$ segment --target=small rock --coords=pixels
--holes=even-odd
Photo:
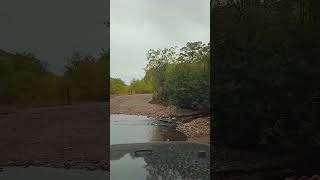
[[[298,179],[300,180],[307,180],[308,177],[307,176],[303,176]]]
[[[42,162],[38,160],[34,160],[33,163],[35,165],[40,165],[41,163]]]
[[[313,175],[310,180],[320,180],[320,176],[318,175]]]
[[[206,136],[210,134],[210,127],[209,123],[210,119],[208,118],[199,118],[195,119],[190,122],[182,124],[178,124],[176,128],[179,131],[185,134],[188,138],[197,137]]]
[[[71,145],[70,147],[65,147],[64,150],[72,150],[72,149]]]
[[[69,169],[70,169],[73,164],[73,162],[69,160],[70,161],[66,161],[64,164],[64,168]]]
[[[101,162],[98,160],[94,160],[95,165],[96,164],[99,164]]]
[[[86,169],[90,171],[96,170],[98,168],[94,166],[88,166]]]
[[[13,161],[9,161],[7,164],[10,166],[13,166],[17,164]]]

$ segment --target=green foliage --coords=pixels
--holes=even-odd
[[[91,56],[81,56],[80,53],[75,51],[72,57],[68,60],[68,64],[66,66],[66,71],[64,75],[64,86],[69,88],[70,90],[71,99],[75,101],[84,101],[103,100],[107,99],[109,86],[108,79],[109,79],[108,75],[109,53],[103,50],[99,57],[96,58]]]
[[[128,87],[121,79],[111,78],[110,79],[110,94],[113,95],[122,95],[127,94],[129,93],[128,88]]]
[[[110,78],[110,94],[113,95],[118,95],[137,94],[153,93],[153,88],[151,82],[145,76],[145,78],[140,80],[138,79],[133,79],[130,84],[131,85],[126,85],[122,80],[118,78],[119,79],[114,78]]]
[[[163,102],[161,103],[171,104],[183,108],[198,110],[204,112],[209,112],[209,100],[210,76],[209,63],[210,59],[209,46],[200,42],[188,42],[186,46],[177,51],[177,47],[168,48],[148,51],[147,56],[148,62],[146,70],[146,76],[152,84],[154,92],[154,99]]]
[[[263,145],[269,147],[278,147],[292,148],[319,145],[320,135],[317,130],[319,126],[317,110],[320,104],[312,102],[319,96],[320,65],[318,59],[320,50],[319,21],[319,12],[313,8],[319,6],[319,1],[309,0],[296,1],[292,0],[283,0],[279,1],[273,0],[264,2],[251,0],[252,1],[238,1],[234,3],[230,2],[226,5],[215,5],[212,18],[214,27],[213,42],[213,73],[214,81],[212,94],[215,119],[215,131],[216,142],[245,147]]]
[[[144,79],[140,80],[136,79],[133,79],[130,84],[129,89],[130,94],[138,94],[151,93],[153,92],[153,88],[151,82],[147,80]]]
[[[201,42],[189,42],[182,48],[178,52],[177,47],[153,50],[152,49],[147,52],[147,57],[148,63],[146,67],[145,75],[143,79],[133,79],[128,87],[121,79],[110,79],[110,91],[111,95],[134,94],[153,93],[155,100],[165,104],[171,104],[183,108],[198,110],[207,113],[209,112],[209,98],[210,74],[209,65],[210,61],[209,52],[209,45],[204,44]]]
[[[0,56],[0,80],[1,84],[0,89],[0,104],[38,104],[52,102],[54,103],[62,100],[63,96],[59,90],[59,85],[61,82],[61,77],[56,76],[46,70],[45,66],[37,59],[31,54],[24,53],[18,54],[8,54],[4,56]]]
[[[61,76],[54,74],[47,70],[46,66],[41,63],[34,55],[26,52],[22,53],[13,54],[0,51],[0,104],[7,105],[32,105],[55,104],[61,104],[65,103],[66,89],[70,88],[71,101],[88,101],[105,100],[108,95],[109,85],[108,81],[109,57],[109,53],[105,51],[102,51],[99,57],[95,58],[90,56],[83,57],[77,52],[71,57],[66,66],[66,72]]]

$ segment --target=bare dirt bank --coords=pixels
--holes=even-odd
[[[189,110],[179,109],[173,107],[160,105],[158,104],[151,104],[150,102],[152,99],[152,94],[134,94],[136,95],[131,95],[115,96],[111,97],[110,102],[110,113],[117,114],[142,115],[152,117],[167,117],[189,115],[195,114],[197,113]],[[177,129],[182,132],[188,137],[188,141],[191,142],[208,144],[210,143],[209,128],[210,130],[209,123],[197,123],[200,119],[195,119],[188,123],[183,124],[178,126]],[[209,118],[203,118],[199,121],[204,122],[209,122]]]
[[[0,113],[0,166],[43,166],[73,168],[102,169],[108,169],[109,163],[109,122],[107,114],[107,103],[85,103],[76,105],[47,107],[24,109]]]
[[[194,113],[194,112],[187,110],[178,110],[174,107],[172,107],[149,103],[152,99],[152,94],[134,94],[136,95],[131,95],[115,96],[111,97],[110,102],[110,112],[113,114],[119,114],[138,115],[142,115],[152,117],[163,117],[176,116],[190,114]]]
[[[107,103],[102,102],[100,103],[88,103],[60,106],[49,106],[45,107],[17,109],[9,108],[0,108],[0,167],[9,166],[41,166],[56,167],[98,169],[108,169],[109,165],[109,130],[110,132],[108,109]],[[167,107],[149,103],[152,97],[149,93],[144,95],[118,96],[111,98],[111,113],[117,113],[141,115],[156,117],[164,117],[190,114],[195,113],[187,110],[177,110],[172,107]],[[192,137],[188,136],[190,141],[200,143],[209,143],[209,136]]]

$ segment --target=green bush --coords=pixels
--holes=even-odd
[[[110,79],[110,94],[113,95],[124,95],[129,93],[128,88],[128,87],[121,79],[111,78]]]
[[[215,6],[212,17],[212,24],[214,28],[213,41],[213,65],[212,63],[214,81],[212,94],[215,126],[214,130],[216,143],[223,143],[234,146],[243,147],[257,146],[282,148],[296,148],[310,146],[319,146],[320,135],[317,130],[319,126],[319,114],[316,109],[319,109],[319,103],[312,102],[319,97],[320,63],[318,59],[320,50],[319,19],[319,12],[313,8],[319,6],[319,2],[312,0],[294,1],[283,0],[279,1],[241,1],[225,5]]]
[[[108,97],[109,86],[108,75],[109,57],[109,53],[103,49],[99,57],[85,56],[81,56],[79,52],[74,52],[73,56],[68,60],[68,64],[66,66],[66,70],[64,74],[64,84],[65,88],[70,88],[70,96],[71,100],[76,101],[99,101],[106,100]]]
[[[133,79],[130,84],[129,87],[129,93],[132,94],[139,94],[152,93],[153,89],[151,82],[150,82],[145,79],[140,80],[138,79]]]
[[[98,101],[108,99],[109,84],[108,80],[109,54],[103,50],[99,57],[92,57],[90,56],[82,57],[79,53],[75,52],[66,65],[66,72],[62,75],[57,75],[49,71],[45,65],[40,62],[33,54],[27,53],[18,53],[14,54],[8,53],[4,53],[0,54],[0,104],[5,105],[26,105],[63,104],[65,103],[67,87],[70,89],[71,101]]]
[[[183,108],[197,110],[205,113],[209,113],[209,106],[210,102],[209,98],[210,82],[210,58],[209,45],[204,44],[201,42],[188,42],[185,47],[182,47],[179,52],[176,47],[154,50],[149,50],[147,54],[148,62],[146,70],[146,75],[152,84],[154,93],[154,99],[166,104],[171,104]]]
[[[9,53],[4,56],[0,56],[0,84],[1,82],[0,91],[0,104],[12,105],[17,104],[27,105],[30,104],[38,104],[57,103],[63,101],[63,95],[61,91],[59,86],[61,82],[61,77],[55,75],[47,70],[45,66],[35,57],[32,54],[26,53],[9,54]]]

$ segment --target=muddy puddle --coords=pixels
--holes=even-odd
[[[172,125],[171,123],[160,121],[153,118],[149,118],[145,116],[128,115],[118,114],[112,114],[110,121],[110,143],[113,144],[141,143],[157,141],[185,141],[188,139],[185,135],[171,127]]]

